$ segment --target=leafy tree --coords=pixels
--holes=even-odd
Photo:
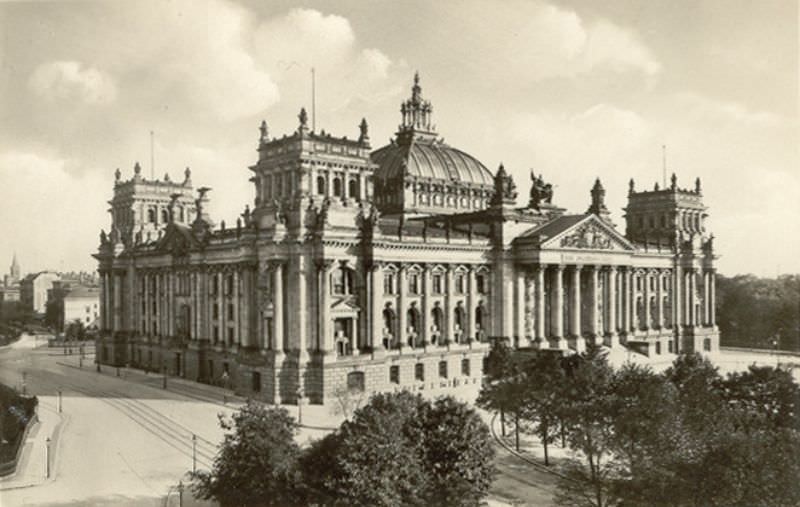
[[[564,404],[560,388],[564,385],[565,377],[565,372],[555,354],[540,351],[523,366],[525,374],[521,392],[522,413],[524,419],[533,425],[534,432],[539,438],[542,443],[544,451],[545,465],[549,465],[549,457],[548,446],[555,440],[556,432],[563,420],[562,413]]]
[[[488,428],[472,408],[449,397],[441,398],[433,403],[406,392],[374,395],[368,404],[355,411],[351,420],[345,422],[338,431],[315,443],[300,460],[300,468],[307,479],[307,499],[310,504],[359,506],[440,505],[478,506],[487,493],[494,473],[492,462],[493,450]]]
[[[722,396],[728,405],[739,415],[738,422],[748,426],[755,424],[769,429],[782,428],[800,428],[800,387],[794,382],[790,372],[772,367],[751,365],[747,372],[736,372],[728,375],[726,379],[720,382]]]
[[[487,495],[494,477],[495,470],[493,465],[494,449],[489,429],[474,410],[466,404],[449,397],[443,397],[438,399],[424,411],[424,453],[422,462],[427,478],[427,489],[425,500],[427,505],[458,506],[476,506],[481,505],[483,498]]]
[[[511,349],[505,339],[495,339],[486,360],[485,371],[487,382],[482,389],[477,402],[479,406],[490,410],[499,411],[501,416],[501,426],[502,436],[506,435],[505,418],[505,413],[519,407],[519,401],[516,395],[518,386],[514,385],[519,380],[514,378],[517,373],[515,359]]]
[[[295,485],[300,482],[296,465],[300,450],[294,439],[297,427],[293,419],[285,409],[268,407],[254,401],[249,402],[230,418],[219,415],[220,425],[226,432],[221,448],[214,460],[211,472],[199,471],[193,474],[193,489],[202,499],[214,499],[224,506],[276,506],[297,505],[298,495]]]
[[[570,356],[564,362],[566,373],[562,394],[564,421],[569,429],[567,438],[570,448],[578,452],[582,459],[580,463],[572,462],[566,470],[578,476],[569,478],[586,485],[586,495],[593,499],[592,506],[601,507],[610,504],[610,484],[618,474],[618,466],[612,453],[613,443],[614,404],[611,394],[613,371],[606,359],[605,354],[600,348],[592,345],[583,354]],[[563,505],[584,505],[585,495],[573,499],[568,493],[570,489],[561,481],[557,500]]]

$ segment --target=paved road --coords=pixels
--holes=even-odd
[[[85,361],[83,369],[76,368],[78,362],[75,356],[65,358],[59,350],[46,349],[2,348],[0,352],[0,382],[21,388],[24,375],[26,391],[40,397],[40,402],[55,408],[58,390],[62,390],[64,422],[55,445],[54,467],[55,479],[33,487],[2,492],[2,505],[157,505],[170,488],[190,470],[192,465],[192,434],[197,435],[196,464],[197,468],[208,468],[222,435],[216,415],[233,411],[215,391],[189,383],[170,383],[168,391],[161,389],[161,377],[130,372],[122,374],[128,378],[116,378],[110,369],[98,375],[90,358]],[[493,496],[501,500],[513,501],[519,505],[550,506],[554,480],[549,474],[536,470],[499,447],[497,465],[500,473],[492,489]],[[300,439],[317,438],[324,432],[305,429]]]

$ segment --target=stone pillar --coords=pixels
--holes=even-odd
[[[466,326],[465,331],[468,337],[477,341],[475,325],[476,315],[476,310],[478,302],[477,281],[476,272],[477,266],[472,266],[469,271],[468,290],[469,292],[467,301],[466,316]]]
[[[552,325],[553,331],[553,338],[555,341],[555,347],[559,349],[566,349],[566,341],[564,340],[563,325],[563,305],[564,297],[563,278],[564,266],[559,264],[554,267],[554,295],[555,299],[553,311],[551,315],[553,319]]]
[[[643,283],[643,287],[644,295],[643,299],[644,303],[644,311],[645,331],[648,332],[651,330],[651,321],[650,298],[651,294],[650,285],[651,274],[649,269],[645,271]]]
[[[407,301],[406,292],[407,288],[406,283],[406,267],[402,264],[398,271],[398,317],[397,315],[398,322],[397,339],[401,349],[406,348],[408,345],[406,341],[406,333]],[[449,315],[445,322],[450,322],[451,318]]]
[[[535,336],[540,348],[548,348],[548,343],[545,336],[545,307],[544,276],[546,267],[544,265],[540,265],[535,270],[536,309],[535,330]]]
[[[520,265],[515,268],[516,296],[515,314],[516,318],[515,324],[515,341],[518,346],[524,346],[525,332],[525,274]]]
[[[319,259],[316,264],[317,270],[317,285],[318,289],[317,298],[318,311],[317,332],[317,349],[323,353],[323,355],[333,354],[334,348],[331,317],[330,316],[330,287],[328,282],[330,275],[330,269],[333,264],[333,260],[323,260]]]
[[[716,327],[716,294],[715,269],[709,269],[709,326]]]
[[[673,314],[673,327],[679,335],[683,320],[683,314],[682,307],[684,299],[682,296],[684,276],[681,266],[676,265],[674,269],[671,292],[671,303]],[[676,348],[675,352],[678,352],[679,348]]]
[[[657,313],[656,328],[660,330],[664,328],[665,318],[664,320],[663,290],[663,276],[660,270],[657,270],[656,275],[656,283]]]
[[[709,306],[710,298],[710,292],[709,287],[710,273],[708,270],[704,270],[703,273],[703,319],[702,325],[705,327],[710,325],[710,304]]]
[[[431,320],[430,315],[430,270],[429,265],[424,265],[421,275],[422,292],[421,307],[421,330],[423,343],[430,344],[430,324]]]
[[[688,311],[689,319],[689,325],[693,327],[697,327],[696,302],[696,272],[694,268],[690,268],[688,271],[689,281],[688,287],[689,293],[689,313]]]
[[[574,347],[577,352],[582,352],[585,348],[585,341],[582,335],[581,324],[581,278],[580,274],[582,269],[582,265],[575,265],[571,271],[571,280],[570,287],[571,291],[570,306],[570,331],[571,335],[574,340]]]
[[[111,309],[110,301],[111,297],[110,277],[108,271],[103,274],[103,289],[102,293],[103,301],[102,324],[102,328],[107,331],[112,328]]]
[[[589,311],[589,333],[593,343],[598,344],[602,338],[598,328],[598,310],[600,295],[598,279],[599,273],[599,267],[595,265],[590,268],[590,292],[591,296]]]
[[[373,350],[375,352],[381,352],[385,351],[383,340],[383,289],[382,285],[383,277],[383,273],[380,264],[374,262],[369,270],[371,303],[370,308],[371,337]]]
[[[607,324],[608,330],[606,338],[604,341],[605,345],[612,348],[619,345],[619,339],[617,331],[616,312],[617,292],[617,270],[616,266],[609,266],[607,274],[608,279],[607,286],[607,291],[608,295],[607,302]]]
[[[536,291],[535,276],[526,276],[526,296],[527,304],[525,309],[526,317],[526,325],[525,330],[526,336],[532,346],[533,345],[536,337],[535,325],[536,319]]]
[[[277,355],[282,355],[285,349],[284,328],[284,287],[283,274],[284,264],[281,262],[276,262],[271,265],[273,272],[273,317],[272,348]]]

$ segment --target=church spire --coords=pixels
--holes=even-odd
[[[16,252],[14,252],[12,262],[10,269],[10,274],[12,279],[19,280],[20,278],[21,272],[19,264],[17,258]]]

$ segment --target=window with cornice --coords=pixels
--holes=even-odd
[[[353,293],[353,277],[352,270],[342,267],[338,267],[331,273],[332,285],[331,289],[333,294],[338,295],[349,295]]]
[[[384,276],[384,284],[383,282],[384,290],[384,294],[395,294],[395,273],[385,273]]]
[[[432,292],[437,295],[442,294],[443,292],[443,275],[435,272],[432,276]]]
[[[456,273],[455,278],[455,292],[459,294],[463,294],[466,292],[465,275],[462,273]]]
[[[420,275],[417,273],[409,273],[408,278],[408,287],[409,293],[413,295],[417,295],[421,293],[420,280]]]

